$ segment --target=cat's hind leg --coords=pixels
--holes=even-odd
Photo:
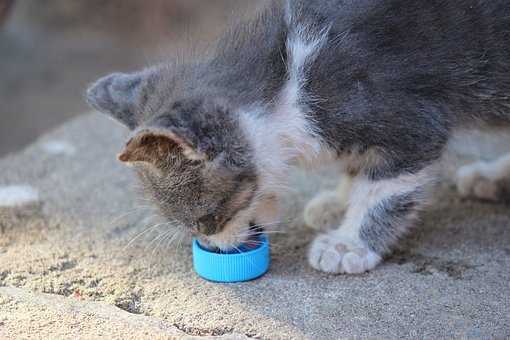
[[[500,158],[490,162],[483,161],[461,167],[456,174],[456,178],[457,188],[461,196],[466,197],[470,197],[490,201],[510,201],[510,153]]]
[[[374,268],[414,223],[420,208],[424,205],[429,188],[433,178],[433,172],[431,168],[426,168],[414,174],[405,173],[395,177],[376,180],[371,179],[364,175],[359,175],[353,179],[348,206],[345,217],[339,228],[320,235],[313,241],[309,251],[309,262],[312,267],[325,272],[334,273],[361,273]]]

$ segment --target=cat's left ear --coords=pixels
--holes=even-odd
[[[165,164],[170,154],[174,154],[179,153],[188,159],[193,160],[205,160],[207,156],[195,150],[191,143],[175,133],[169,130],[164,129],[144,128],[139,131],[129,140],[124,149],[117,157],[122,162],[130,164],[131,163],[141,162],[158,167]]]
[[[109,115],[133,131],[140,123],[143,117],[140,107],[140,101],[143,96],[145,79],[148,75],[146,71],[131,74],[119,73],[114,73],[98,80],[93,85],[89,87],[86,93],[86,100],[92,107],[99,111]]]

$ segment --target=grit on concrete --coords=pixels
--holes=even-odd
[[[291,178],[296,191],[286,199],[286,216],[298,217],[285,228],[286,233],[271,236],[273,262],[269,273],[256,281],[237,284],[215,284],[200,279],[192,272],[189,239],[182,239],[169,243],[172,233],[163,225],[144,231],[158,222],[145,201],[139,199],[133,174],[114,160],[123,143],[126,132],[117,124],[95,113],[75,119],[43,137],[25,150],[0,161],[0,187],[16,185],[29,186],[38,192],[39,201],[16,207],[0,207],[0,338],[41,338],[49,335],[67,338],[94,338],[101,335],[113,338],[177,338],[191,336],[220,336],[224,338],[297,338],[324,339],[353,338],[505,338],[510,336],[510,214],[508,206],[461,200],[456,196],[450,178],[458,165],[481,157],[491,158],[510,148],[510,138],[479,134],[465,136],[455,141],[443,166],[445,179],[435,194],[436,200],[414,232],[388,261],[370,273],[353,276],[334,276],[316,272],[307,266],[305,254],[313,233],[303,226],[299,215],[305,202],[318,190],[334,185],[335,181],[326,168],[319,176],[297,171]]]

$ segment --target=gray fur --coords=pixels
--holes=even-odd
[[[313,60],[304,67],[299,101],[315,134],[340,156],[352,153],[375,152],[381,161],[367,165],[360,171],[374,181],[417,172],[439,158],[454,128],[477,121],[510,124],[510,7],[507,0],[356,0],[291,0],[273,2],[252,21],[236,25],[224,35],[213,52],[183,65],[172,62],[129,75],[114,74],[98,81],[88,92],[88,101],[94,107],[113,116],[131,129],[143,127],[170,130],[206,156],[207,160],[193,161],[174,155],[180,162],[168,163],[159,173],[144,165],[139,173],[165,214],[191,226],[198,226],[201,219],[211,223],[211,213],[224,223],[235,214],[226,209],[233,196],[243,190],[252,190],[255,198],[260,170],[255,163],[253,152],[240,127],[238,112],[247,107],[265,108],[255,114],[271,115],[275,101],[289,77],[288,37],[304,28],[312,37],[326,32],[326,40]],[[374,251],[385,253],[406,228],[407,218],[419,201],[415,194],[385,200],[365,217],[362,236]],[[208,234],[221,230],[221,222],[211,229],[205,228]],[[241,205],[244,209],[250,204],[248,199]]]
[[[93,86],[88,89],[86,98],[89,104],[93,107],[99,110],[107,113],[131,129],[133,129],[140,124],[142,120],[140,108],[140,97],[143,96],[143,87],[140,85],[144,77],[140,74],[129,74],[115,73],[98,80]]]
[[[363,219],[360,231],[360,238],[368,245],[369,249],[380,255],[388,254],[392,248],[402,236],[404,236],[417,218],[417,213],[425,198],[423,189],[419,188],[412,192],[393,196],[383,200],[367,212]]]
[[[154,198],[164,215],[206,235],[213,234],[220,231],[239,211],[248,207],[250,199],[232,208],[231,203],[239,194],[247,190],[250,198],[257,189],[257,181],[254,165],[251,161],[250,147],[240,132],[236,122],[226,108],[213,103],[198,101],[176,101],[167,113],[152,118],[145,124],[148,129],[171,131],[187,141],[195,150],[206,155],[207,160],[189,160],[176,149],[160,167],[159,171],[152,171],[151,167],[143,166],[138,168],[140,176],[150,196]]]
[[[418,0],[362,0],[358,1],[304,1],[307,13],[312,13],[318,22],[333,23],[329,33],[329,46],[321,50],[316,63],[309,68],[306,90],[324,100],[312,105],[312,119],[317,122],[321,134],[340,154],[354,147],[365,149],[376,147],[386,160],[386,165],[367,170],[373,178],[391,177],[403,172],[415,172],[439,157],[454,126],[479,120],[502,123],[510,123],[510,51],[507,47],[510,43],[510,7],[505,0],[422,1]]]

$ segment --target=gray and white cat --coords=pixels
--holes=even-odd
[[[322,195],[312,201],[307,209],[309,222],[315,215],[329,214],[320,207],[337,207],[335,213],[346,209],[343,222],[338,228],[318,236],[309,249],[309,262],[315,268],[330,273],[360,273],[374,268],[413,224],[434,180],[434,166],[454,130],[478,122],[496,125],[510,125],[510,3],[506,0],[319,0],[272,1],[251,21],[235,25],[218,43],[213,52],[198,59],[152,67],[133,74],[114,73],[97,81],[87,92],[88,101],[93,107],[114,117],[132,130],[132,136],[118,159],[133,165],[163,215],[184,225],[205,244],[225,249],[239,244],[255,232],[251,226],[278,220],[278,199],[285,188],[288,170],[302,159],[314,165],[325,159],[340,161],[350,178],[343,186],[351,188],[347,206],[335,195]],[[510,156],[491,164],[476,165],[459,171],[459,188],[463,194],[492,199],[502,198],[510,190]]]

